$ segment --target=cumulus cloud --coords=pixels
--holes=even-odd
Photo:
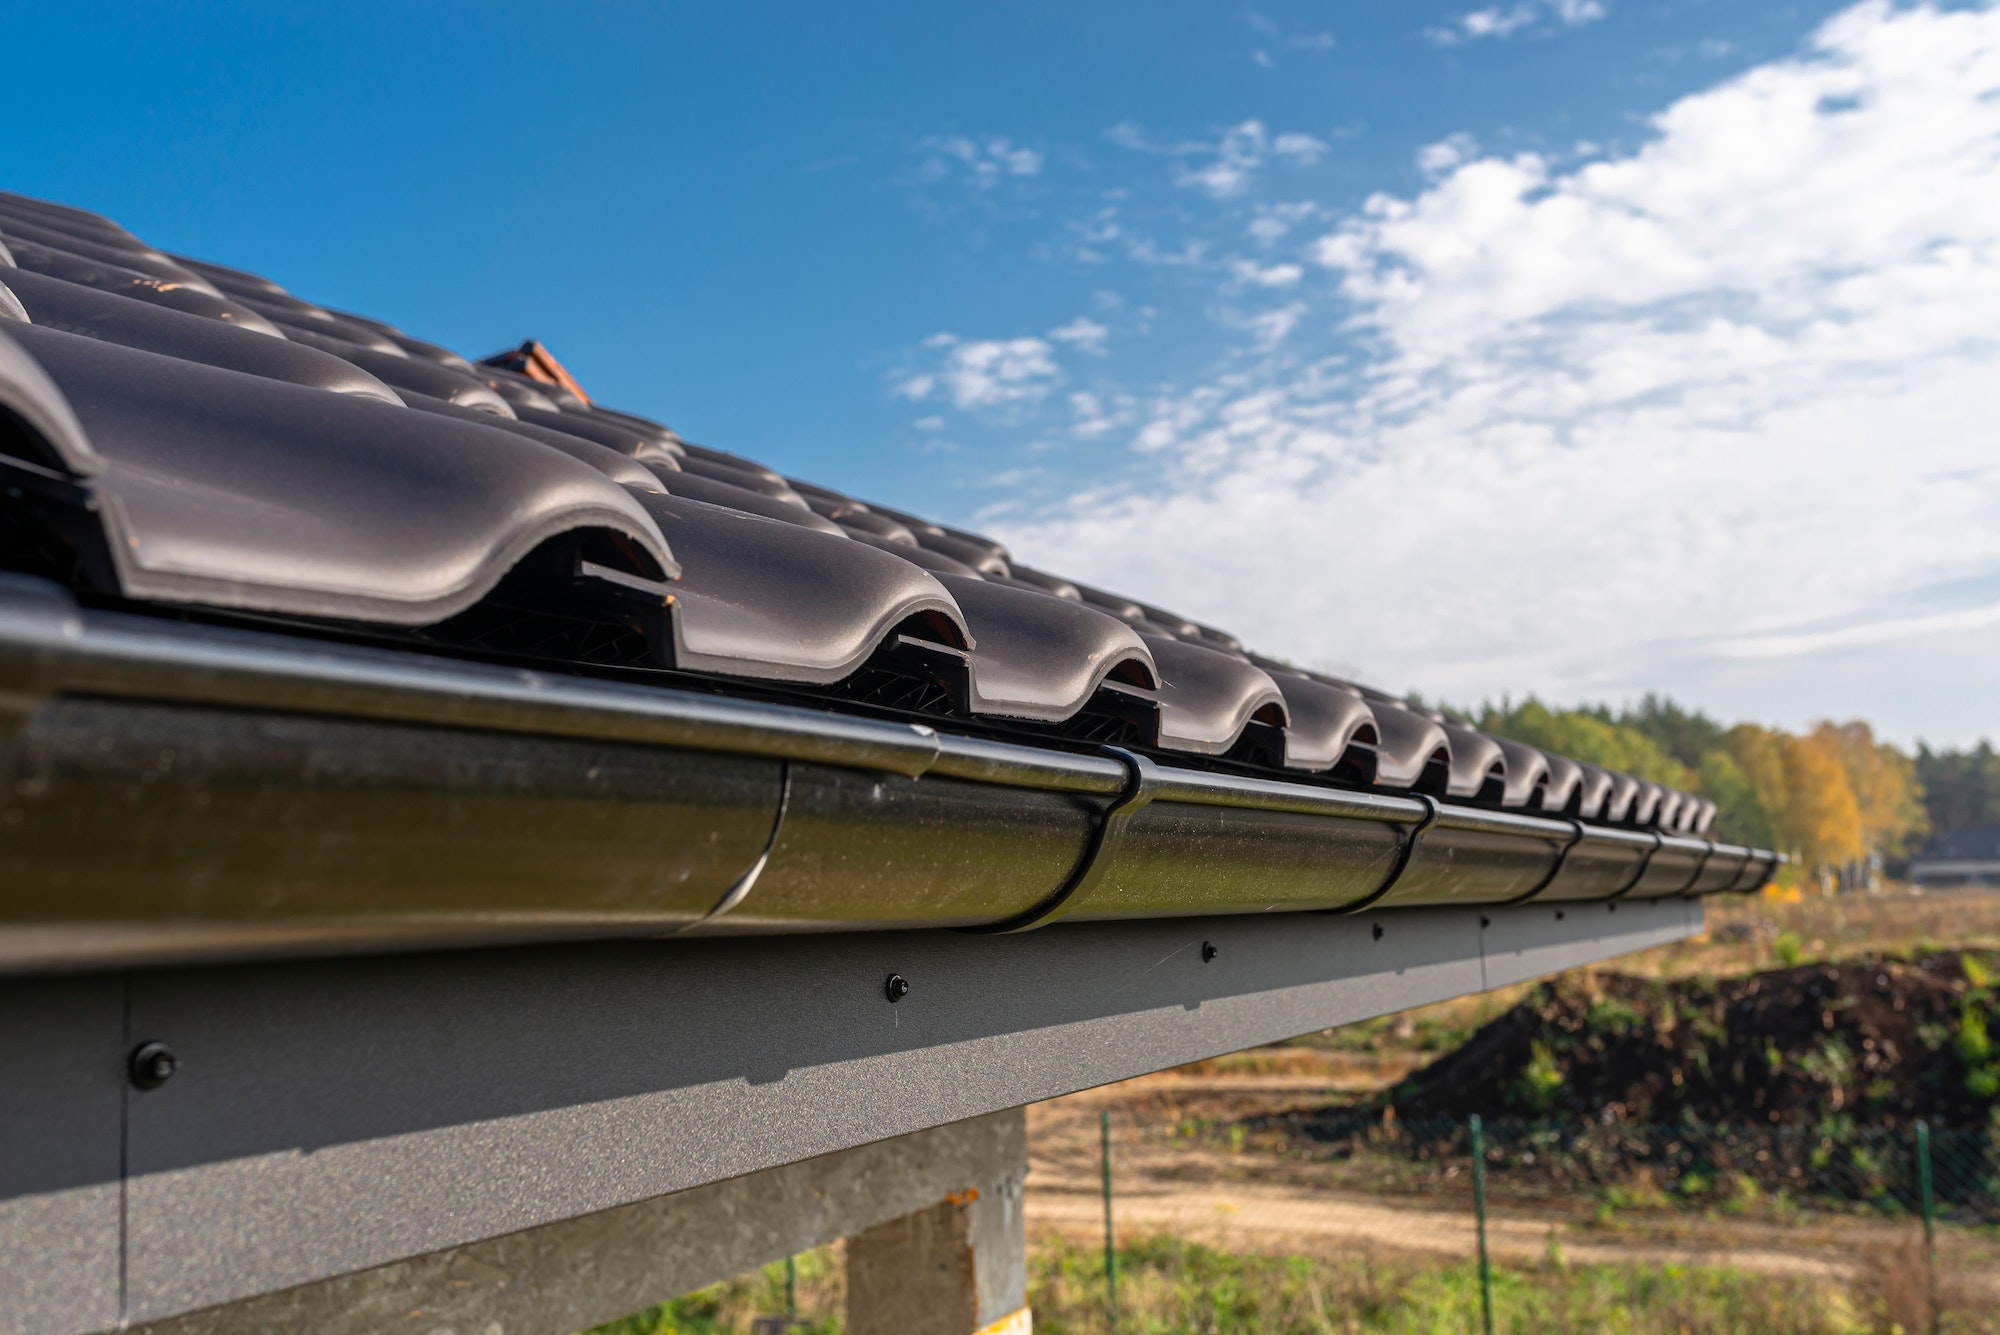
[[[1427,176],[1439,176],[1452,170],[1477,153],[1477,142],[1468,134],[1461,132],[1421,148],[1417,156],[1417,165]]]
[[[940,333],[925,340],[924,347],[939,359],[933,369],[901,376],[893,387],[899,396],[919,403],[942,397],[958,410],[988,409],[1039,401],[1046,397],[1060,377],[1052,346],[1043,339],[1027,337],[1004,340],[964,340],[953,334]]]
[[[1757,663],[1796,664],[1815,654],[1894,654],[1946,632],[1987,635],[2000,617],[2000,303],[2000,10],[1940,11],[1865,3],[1827,22],[1798,57],[1768,63],[1666,108],[1639,149],[1567,169],[1535,155],[1483,156],[1468,141],[1432,158],[1432,184],[1409,199],[1381,194],[1317,240],[1310,253],[1342,293],[1337,308],[1366,356],[1299,361],[1295,330],[1311,310],[1303,297],[1248,331],[1252,348],[1289,347],[1148,403],[1133,425],[1152,482],[1103,488],[1041,518],[998,525],[1037,560],[1225,624],[1262,646],[1307,662],[1364,662],[1385,683],[1467,698],[1511,688],[1574,698],[1702,679],[1726,696]],[[1581,6],[1546,8],[1558,22],[1595,18]]]

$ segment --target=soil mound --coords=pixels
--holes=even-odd
[[[1938,1126],[1986,1127],[2000,1086],[1989,1029],[1995,1004],[1992,956],[1935,954],[1908,961],[1875,958],[1786,968],[1722,981],[1688,979],[1665,982],[1619,974],[1571,975],[1539,986],[1529,997],[1370,1106],[1392,1105],[1397,1119],[1462,1118],[1472,1113],[1542,1120],[1591,1120],[1600,1124],[1821,1125],[1831,1118],[1890,1125],[1923,1118]]]

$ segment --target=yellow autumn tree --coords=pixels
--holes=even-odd
[[[1867,853],[1861,809],[1847,776],[1837,733],[1826,727],[1804,736],[1783,736],[1781,746],[1786,796],[1781,824],[1785,838],[1809,867],[1827,867],[1862,858]]]
[[[1913,759],[1893,746],[1877,742],[1868,723],[1857,720],[1839,725],[1822,721],[1811,736],[1836,750],[1858,808],[1863,842],[1868,848],[1892,856],[1901,855],[1929,829]]]

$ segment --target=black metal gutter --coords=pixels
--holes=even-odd
[[[0,973],[615,936],[920,928],[1017,929],[1054,921],[1697,895],[1761,885],[1777,856],[1695,839],[1166,765],[1116,752],[1073,753],[943,733],[922,725],[83,609],[53,584],[0,578],[0,867]]]

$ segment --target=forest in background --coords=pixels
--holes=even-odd
[[[2000,755],[1985,741],[1970,749],[1934,751],[1920,744],[1915,754],[1876,739],[1866,721],[1823,722],[1800,734],[1749,723],[1729,725],[1650,694],[1635,706],[1553,709],[1534,699],[1489,705],[1469,715],[1488,732],[1706,796],[1718,805],[1712,835],[1726,841],[1787,851],[1801,874],[1864,876],[1870,863],[1896,874],[1931,833],[2000,822]]]

